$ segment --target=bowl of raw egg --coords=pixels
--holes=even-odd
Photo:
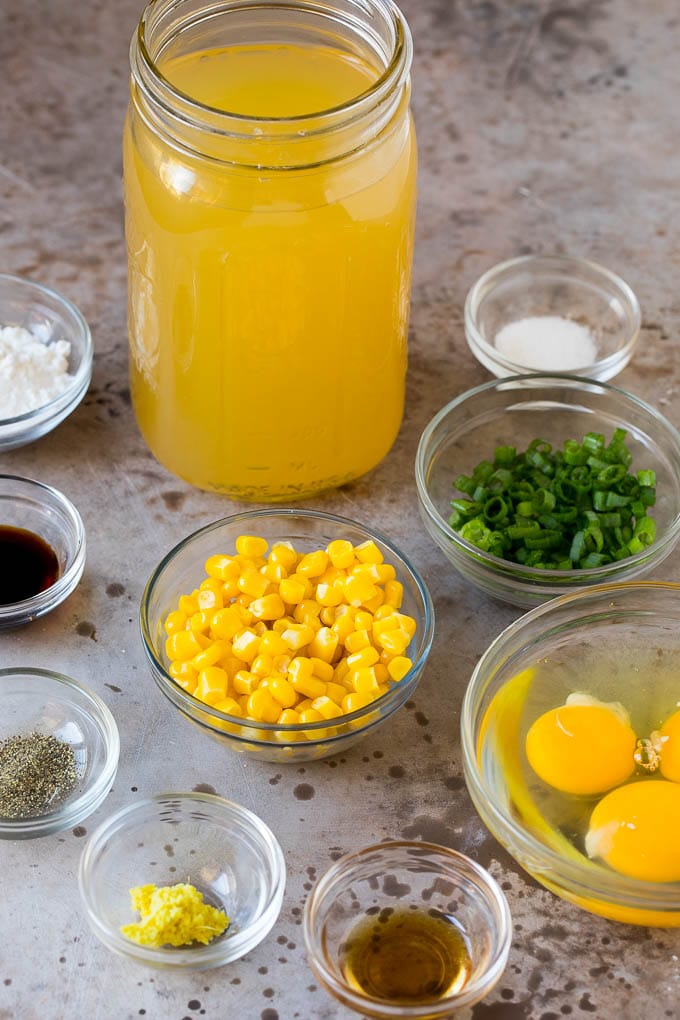
[[[479,661],[466,692],[461,719],[465,775],[472,800],[487,827],[525,869],[551,891],[589,911],[621,922],[657,926],[680,927],[680,584],[637,582],[598,586],[558,598],[526,614],[499,635]]]
[[[405,555],[382,533],[347,519],[316,511],[281,509],[244,512],[213,523],[187,537],[168,553],[151,576],[142,598],[140,617],[142,638],[154,679],[164,695],[190,722],[230,749],[254,758],[282,763],[311,760],[340,752],[381,725],[412,696],[423,670],[433,639],[434,613],[428,589]]]
[[[680,433],[655,408],[633,395],[604,382],[564,375],[533,374],[492,381],[459,394],[436,414],[422,433],[416,457],[416,481],[420,510],[425,527],[448,561],[468,582],[495,598],[519,606],[533,606],[565,592],[601,583],[628,581],[655,573],[680,539]]]

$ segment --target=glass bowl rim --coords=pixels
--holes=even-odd
[[[0,273],[0,285],[8,283],[45,296],[53,300],[66,311],[66,316],[75,320],[81,340],[79,344],[80,361],[71,381],[65,389],[45,403],[33,409],[14,416],[0,419],[0,438],[4,429],[10,429],[14,426],[24,425],[28,428],[38,419],[49,419],[52,412],[58,413],[61,409],[73,405],[74,410],[88,387],[92,372],[94,349],[92,334],[88,323],[80,309],[62,293],[51,287],[28,278],[8,273]],[[27,302],[25,307],[30,307],[31,302]],[[73,347],[73,341],[68,341]]]
[[[120,737],[114,715],[103,700],[87,686],[71,677],[55,670],[31,666],[0,667],[0,688],[4,677],[16,677],[36,676],[55,681],[59,688],[64,687],[69,691],[76,691],[86,702],[83,710],[95,724],[102,738],[105,754],[103,766],[76,798],[58,805],[54,810],[42,815],[16,819],[0,818],[0,833],[3,838],[17,838],[52,834],[65,829],[86,817],[99,806],[109,789],[117,772],[120,750]]]
[[[3,473],[0,477],[0,499],[3,495],[1,489],[4,482],[18,482],[27,489],[35,492],[37,496],[47,493],[57,507],[57,512],[62,519],[66,518],[74,529],[76,538],[72,547],[69,542],[70,565],[49,587],[30,597],[0,606],[0,623],[10,623],[18,625],[31,620],[36,614],[41,615],[59,605],[71,592],[78,580],[84,568],[86,551],[86,536],[84,524],[80,513],[70,499],[60,489],[30,477]],[[43,500],[36,497],[36,501],[44,508],[50,504]],[[50,505],[53,512],[55,507]]]
[[[564,571],[530,567],[497,557],[473,545],[456,532],[439,512],[431,499],[425,478],[434,453],[441,447],[443,440],[425,457],[427,448],[437,427],[458,407],[487,391],[507,388],[517,393],[524,391],[529,397],[542,384],[579,392],[596,392],[598,387],[627,403],[632,403],[672,440],[680,461],[680,434],[668,419],[650,404],[633,394],[607,382],[566,373],[526,373],[519,375],[492,379],[462,392],[442,407],[429,421],[421,435],[417,449],[415,463],[416,488],[422,510],[438,532],[446,538],[447,542],[494,573],[511,574],[516,580],[548,584],[560,582],[567,588],[580,584],[583,578],[606,579],[618,567],[622,571],[640,564],[662,559],[675,544],[680,534],[680,504],[666,530],[641,551],[619,561],[592,568]]]
[[[272,829],[254,812],[240,804],[218,795],[196,791],[160,792],[122,807],[103,820],[92,833],[81,853],[78,869],[78,886],[88,919],[96,934],[107,947],[144,963],[175,966],[185,968],[225,964],[238,959],[265,938],[279,915],[286,884],[286,865],[283,850]],[[127,823],[134,819],[149,820],[165,800],[193,802],[210,806],[223,819],[229,821],[232,831],[236,820],[240,829],[256,836],[265,858],[271,888],[267,900],[259,914],[237,932],[204,945],[197,944],[169,949],[138,945],[104,922],[93,908],[90,887],[97,857],[111,836],[125,830]],[[261,930],[262,934],[253,942],[254,934]]]
[[[356,865],[370,855],[383,851],[398,850],[416,850],[424,856],[428,854],[448,859],[457,873],[473,882],[488,904],[493,905],[499,924],[493,932],[493,955],[486,968],[476,979],[465,984],[462,989],[436,1002],[427,1004],[427,1017],[446,1019],[454,1005],[458,1010],[476,1002],[496,983],[504,971],[511,946],[513,930],[511,913],[507,899],[495,878],[481,865],[466,854],[447,846],[426,841],[399,839],[376,843],[345,854],[330,866],[317,881],[307,898],[304,909],[303,932],[307,954],[311,964],[328,988],[360,1012],[368,1005],[385,1018],[411,1017],[415,1020],[423,1013],[423,1005],[394,1005],[357,992],[344,982],[326,965],[323,952],[313,934],[312,913],[329,893],[338,879],[352,874]]]
[[[212,731],[214,727],[193,715],[192,709],[197,709],[205,716],[245,728],[273,733],[278,732],[295,734],[305,732],[320,732],[362,719],[369,713],[391,707],[396,700],[395,710],[401,704],[399,693],[410,691],[417,680],[431,649],[434,636],[434,607],[429,590],[420,574],[403,552],[381,531],[346,517],[321,511],[283,507],[278,509],[260,509],[240,512],[210,523],[198,529],[180,541],[161,559],[145,585],[140,604],[140,627],[143,645],[157,681],[164,694],[168,695],[166,688],[173,692],[171,701],[194,721]],[[148,607],[153,589],[161,574],[177,555],[194,540],[227,524],[276,517],[287,519],[302,517],[336,526],[348,526],[363,532],[370,538],[376,539],[389,550],[414,581],[423,605],[422,631],[418,645],[419,653],[406,675],[388,691],[369,705],[333,719],[283,725],[250,720],[227,714],[191,695],[174,682],[161,662],[151,637],[148,615]],[[329,744],[347,738],[345,731],[301,742],[300,747],[312,747],[317,743]],[[241,742],[269,747],[271,743],[246,735],[239,738]],[[219,735],[236,740],[236,735],[217,729]],[[370,724],[354,731],[358,734],[372,728]],[[282,749],[286,742],[279,742]]]
[[[541,254],[528,254],[501,261],[483,272],[467,292],[464,307],[464,326],[468,343],[476,357],[477,348],[486,359],[509,373],[522,374],[529,371],[527,366],[515,361],[498,351],[496,347],[486,339],[479,327],[477,315],[484,289],[489,293],[495,289],[497,278],[504,276],[508,279],[514,271],[529,268],[531,264],[563,270],[565,281],[580,283],[579,279],[568,270],[583,269],[607,284],[609,292],[615,294],[624,304],[631,320],[630,334],[625,336],[625,341],[606,357],[597,358],[578,372],[583,375],[589,372],[606,374],[608,379],[627,364],[639,337],[642,321],[639,300],[630,285],[620,276],[603,265],[587,258],[555,253]]]
[[[513,839],[513,849],[508,851],[521,866],[536,875],[545,875],[549,880],[586,901],[605,902],[609,905],[647,911],[652,910],[670,914],[680,912],[680,883],[647,881],[628,877],[583,858],[583,862],[567,860],[559,853],[546,845],[517,823],[497,805],[492,789],[484,780],[478,767],[475,734],[477,718],[473,700],[488,687],[496,672],[485,678],[483,672],[496,654],[527,625],[560,608],[584,600],[606,599],[619,593],[636,589],[650,591],[664,590],[677,593],[680,601],[680,582],[633,580],[592,586],[561,595],[526,612],[501,631],[482,654],[473,671],[462,702],[460,726],[464,773],[472,801],[483,799],[485,810],[493,817],[494,829],[485,821],[485,825],[500,844],[509,849],[496,833],[508,834]],[[517,855],[517,847],[532,860],[531,870],[525,866]]]

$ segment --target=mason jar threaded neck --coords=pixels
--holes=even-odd
[[[387,128],[404,102],[408,105],[412,42],[408,25],[393,0],[247,0],[152,0],[144,11],[130,47],[132,100],[144,120],[176,147],[215,161],[261,169],[300,169],[344,158],[365,146]],[[161,65],[169,53],[182,55],[214,48],[261,43],[329,46],[332,39],[339,50],[361,59],[375,69],[375,80],[361,93],[334,107],[288,116],[264,116],[210,106],[180,90],[163,72]]]

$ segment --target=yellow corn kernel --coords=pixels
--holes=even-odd
[[[259,536],[245,535],[237,536],[235,543],[236,552],[241,556],[255,558],[265,556],[269,547],[267,540]]]
[[[388,687],[389,683],[389,675],[386,664],[380,662],[373,665],[374,674],[380,686]]]
[[[282,636],[288,647],[294,651],[298,651],[309,644],[313,639],[315,635],[314,630],[307,624],[299,624],[295,623],[290,625],[282,632]]]
[[[208,576],[199,584],[198,595],[204,591],[212,591],[216,593],[221,593],[222,587],[222,583],[219,579]]]
[[[349,634],[344,641],[344,646],[348,653],[354,653],[368,647],[372,644],[368,630],[356,630]]]
[[[349,672],[352,679],[352,685],[356,693],[369,693],[378,691],[380,685],[373,667],[367,667]]]
[[[286,604],[291,605],[298,605],[303,601],[308,593],[310,587],[304,578],[293,575],[282,580],[279,586],[279,594]]]
[[[217,554],[208,558],[205,564],[206,573],[211,577],[215,578],[223,582],[231,578],[238,576],[240,569],[239,561],[235,557],[224,554]]]
[[[324,719],[331,719],[336,718],[342,715],[342,709],[329,696],[320,696],[313,701],[312,708],[318,712]]]
[[[272,656],[266,653],[259,652],[251,663],[250,672],[259,677],[265,677],[270,675],[273,670],[273,661]]]
[[[381,587],[376,587],[376,593],[372,598],[364,600],[364,607],[372,613],[374,613],[380,608],[384,601],[384,592]]]
[[[332,632],[336,635],[339,643],[344,643],[347,638],[355,629],[355,619],[348,614],[337,617],[331,627]]]
[[[199,673],[197,685],[195,693],[197,697],[208,704],[213,704],[217,701],[225,699],[227,695],[228,679],[226,672],[221,668],[213,666],[204,669]]]
[[[211,632],[214,637],[230,641],[243,629],[244,623],[239,612],[235,606],[229,606],[215,612],[212,617],[210,625]]]
[[[247,705],[250,694],[243,694],[238,696],[237,700],[243,716],[247,715]]]
[[[348,575],[344,585],[344,591],[346,600],[353,606],[364,606],[376,596],[378,590],[375,584],[367,578],[356,576],[353,572]]]
[[[176,660],[183,661],[192,659],[201,651],[203,646],[199,641],[197,636],[192,630],[184,630],[172,634],[167,640],[165,646],[167,656],[170,661]]]
[[[313,675],[323,682],[327,683],[333,681],[334,671],[334,667],[329,663],[317,657],[310,656],[309,658],[313,665]]]
[[[280,635],[292,624],[296,622],[293,617],[287,615],[274,621],[271,626],[272,631]],[[288,648],[287,644],[285,648]]]
[[[360,693],[354,692],[346,693],[341,705],[344,713],[349,713],[357,711],[365,707],[375,700],[374,695],[369,692]]]
[[[400,628],[408,634],[410,639],[414,638],[417,628],[417,623],[415,619],[405,614],[398,613],[395,614]]]
[[[353,576],[365,578],[375,583],[381,582],[381,564],[370,562],[365,563],[359,563],[352,568],[351,572]]]
[[[325,550],[316,550],[303,556],[297,565],[296,573],[307,578],[317,577],[323,573],[328,565],[329,560],[328,555]]]
[[[299,713],[311,708],[313,698],[301,698],[295,707],[295,710]]]
[[[272,673],[286,675],[290,665],[293,659],[292,653],[289,651],[286,653],[272,656]]]
[[[228,697],[218,701],[214,702],[213,707],[223,713],[238,717],[243,717],[243,710],[238,702],[234,698]]]
[[[403,584],[395,579],[386,582],[384,590],[385,594],[385,602],[396,609],[401,608],[404,591]]]
[[[332,626],[336,618],[335,607],[331,606],[322,607],[319,618],[323,626]]]
[[[234,676],[232,680],[232,685],[235,693],[244,696],[249,696],[259,687],[259,678],[247,670],[240,670]]]
[[[372,666],[379,661],[379,652],[374,646],[370,645],[346,656],[347,668],[352,671]]]
[[[330,584],[337,582],[344,582],[347,575],[347,571],[343,569],[339,569],[330,562],[324,571],[316,580],[317,586],[321,583]]]
[[[289,573],[294,570],[298,560],[298,555],[291,543],[285,542],[278,542],[271,546],[269,557],[269,561],[275,564],[279,564],[285,568]]]
[[[215,591],[211,588],[199,590],[198,601],[200,611],[210,611],[214,612],[222,609],[224,605],[224,600],[221,583],[217,582],[220,586],[219,591]]]
[[[338,636],[331,628],[325,627],[320,627],[309,643],[308,653],[311,657],[318,658],[325,662],[331,663],[336,653],[339,643]]]
[[[189,617],[198,610],[198,605],[196,597],[197,593],[190,595],[181,595],[178,600],[178,611],[182,612],[187,617]]]
[[[397,655],[387,665],[387,670],[391,680],[398,682],[407,674],[412,667],[412,660],[405,656]]]
[[[288,577],[288,572],[282,564],[273,563],[268,561],[260,570],[260,573],[270,581],[278,584],[284,579]]]
[[[316,592],[316,598],[322,607],[335,607],[344,602],[345,596],[342,583],[337,581],[331,583],[321,582],[317,585]]]
[[[229,578],[223,582],[222,587],[223,599],[226,604],[232,599],[235,598],[241,593],[238,584],[238,575],[232,578]]]
[[[326,684],[314,676],[297,675],[299,676],[291,675],[289,670],[288,679],[291,685],[298,694],[312,699],[317,697],[322,696],[326,693]]]
[[[301,721],[299,712],[294,709],[288,708],[282,711],[277,721],[278,724],[287,726],[299,724]]]
[[[177,684],[189,693],[193,694],[196,688],[198,677],[198,673],[191,663],[186,661],[181,662],[176,661],[170,663],[168,671]]]
[[[398,629],[386,631],[376,636],[376,643],[387,652],[396,655],[402,655],[405,651],[410,643],[410,636],[403,630],[399,627]]]
[[[339,705],[341,705],[343,699],[347,693],[347,689],[341,684],[337,684],[333,682],[329,682],[326,686],[326,696]]]
[[[267,593],[271,582],[256,569],[250,567],[244,568],[238,578],[238,586],[241,593],[255,599],[259,599]]]
[[[296,605],[293,611],[293,616],[297,623],[309,622],[313,620],[318,620],[321,609],[321,607],[315,598],[306,598],[300,603]]]
[[[374,622],[374,618],[372,613],[364,609],[360,609],[355,612],[354,619],[354,626],[355,630],[365,630],[370,631]]]
[[[261,636],[260,641],[260,646],[259,650],[261,654],[267,654],[273,656],[281,655],[288,651],[288,647],[280,634],[273,630],[268,629],[266,633]]]
[[[197,654],[192,660],[192,664],[199,672],[208,668],[216,665],[227,652],[225,645],[220,641],[215,641]]]
[[[298,700],[298,695],[292,684],[286,679],[282,677],[271,677],[268,685],[268,689],[271,695],[279,704],[283,708],[290,708],[295,705]]]
[[[320,712],[312,707],[299,712],[300,718],[300,722],[306,724],[320,722],[324,719]],[[324,727],[317,729],[303,731],[306,738],[310,740],[322,740],[327,738],[328,732]]]
[[[187,618],[186,614],[178,610],[169,612],[164,621],[164,628],[167,635],[171,635],[185,629],[187,622]]]
[[[382,634],[399,628],[399,621],[395,611],[391,609],[390,613],[376,618],[371,629],[374,641],[377,641],[378,637]]]
[[[191,616],[188,620],[189,629],[196,634],[206,634],[210,628],[211,622],[211,615],[208,611],[199,610]]]
[[[338,684],[346,685],[346,679],[351,675],[345,659],[343,657],[334,668],[333,681]]]
[[[250,611],[257,620],[266,621],[272,621],[280,618],[285,615],[285,606],[281,596],[277,593],[271,593],[260,598],[254,599],[249,606]]]
[[[278,742],[288,744],[304,740],[304,733],[299,731],[291,731],[287,729],[283,730],[275,731],[274,736]],[[286,727],[294,725],[300,722],[299,714],[293,709],[284,709],[279,717],[277,721],[278,724]]]
[[[362,563],[382,563],[384,558],[382,553],[373,540],[369,539],[355,547],[355,557]]]
[[[327,547],[327,551],[331,564],[335,567],[342,569],[346,569],[352,566],[356,560],[354,549],[351,542],[339,539],[331,542]]]
[[[253,629],[245,628],[235,636],[232,642],[233,655],[243,661],[248,663],[252,662],[259,650],[259,645],[260,639]]]
[[[248,715],[255,720],[262,722],[273,723],[277,721],[281,712],[281,707],[271,694],[267,689],[259,688],[252,692],[248,699]]]
[[[236,673],[243,669],[243,661],[228,653],[220,662],[221,667],[225,670],[230,678],[234,677]]]

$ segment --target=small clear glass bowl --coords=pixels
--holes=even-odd
[[[142,597],[140,616],[142,638],[153,676],[161,691],[182,714],[206,733],[230,749],[254,758],[283,764],[322,758],[345,750],[380,725],[413,696],[431,647],[434,629],[434,611],[428,590],[415,568],[390,540],[380,532],[345,518],[320,512],[291,509],[264,509],[237,514],[209,525],[190,535],[166,555],[149,580]],[[372,538],[404,587],[402,611],[417,621],[417,633],[406,653],[413,661],[408,673],[386,693],[366,707],[333,720],[284,726],[249,720],[228,715],[186,692],[169,674],[163,623],[168,612],[177,606],[178,597],[195,589],[205,577],[204,564],[209,557],[219,552],[234,553],[236,538],[242,534],[260,535],[269,542],[290,541],[299,552],[307,552],[326,547],[332,540],[345,539],[357,545]]]
[[[427,531],[456,570],[481,591],[518,607],[535,605],[570,590],[605,582],[631,580],[654,571],[675,547],[680,536],[680,434],[656,409],[629,393],[605,383],[563,375],[536,375],[494,380],[462,393],[439,411],[423,431],[416,456],[416,483],[420,509]],[[567,439],[581,440],[587,432],[603,433],[608,442],[616,428],[627,429],[626,444],[633,457],[631,470],[650,469],[656,472],[657,503],[650,511],[657,524],[654,542],[633,556],[592,569],[554,570],[526,567],[490,554],[465,541],[449,524],[451,498],[458,494],[452,483],[460,473],[470,474],[482,459],[492,459],[496,446],[509,443],[524,451],[532,440],[540,438],[559,450]]]
[[[30,667],[0,668],[0,743],[18,735],[25,735],[35,732],[55,737],[73,748],[77,779],[76,785],[45,814],[16,818],[0,816],[0,839],[25,839],[52,834],[77,825],[100,806],[112,786],[116,773],[119,755],[119,735],[113,715],[100,698],[74,679],[53,671]]]
[[[604,795],[568,794],[552,790],[534,773],[525,755],[526,731],[541,714],[564,704],[569,695],[578,691],[607,704],[619,703],[628,713],[637,738],[647,738],[678,710],[680,653],[680,584],[642,581],[598,586],[564,595],[529,612],[505,629],[490,645],[474,669],[463,702],[461,720],[464,773],[471,798],[484,824],[524,869],[556,895],[588,911],[621,922],[647,926],[680,927],[680,882],[654,881],[626,876],[585,853],[584,839],[591,812]],[[656,818],[656,831],[648,836],[650,850],[662,843],[664,830],[677,836],[677,818]],[[663,778],[658,772],[648,776],[640,765],[632,772],[627,782]],[[597,768],[599,748],[594,739],[586,751],[592,770]],[[629,828],[625,814],[615,820],[619,830]],[[641,849],[629,848],[629,861]]]
[[[465,328],[468,345],[477,359],[496,376],[503,377],[538,371],[566,372],[605,382],[620,372],[631,359],[640,332],[641,316],[638,300],[628,284],[606,268],[585,259],[556,255],[529,255],[503,262],[486,271],[469,291],[465,304]],[[596,356],[580,364],[576,353],[566,352],[560,342],[551,339],[550,329],[546,329],[533,363],[514,359],[497,349],[495,341],[500,330],[511,323],[538,316],[568,319],[587,328],[593,338]]]
[[[0,630],[23,625],[49,612],[64,601],[74,590],[82,577],[86,555],[86,540],[83,522],[75,506],[57,489],[32,479],[9,475],[0,475],[0,526],[22,529],[38,536],[55,552],[60,572],[55,582],[48,588],[28,598],[0,606]]]
[[[435,1020],[449,1016],[476,1003],[488,994],[500,978],[505,968],[511,944],[512,922],[506,898],[491,875],[475,862],[455,850],[425,842],[395,841],[370,846],[342,857],[320,878],[307,899],[304,916],[304,935],[308,959],[315,976],[327,991],[345,1005],[363,1015],[378,1018],[409,1018],[413,1020]],[[470,973],[460,989],[427,1004],[379,999],[359,990],[349,982],[342,963],[343,951],[356,925],[368,916],[396,910],[417,910],[445,917],[457,930],[464,942],[470,958]]]
[[[47,403],[35,409],[10,418],[0,419],[0,453],[32,442],[53,429],[78,406],[88,389],[92,375],[93,345],[89,326],[78,308],[62,295],[50,288],[20,277],[0,273],[0,327],[11,326],[22,327],[47,346],[63,339],[70,344],[68,372],[72,378],[65,390]]]
[[[283,898],[286,874],[283,852],[272,832],[255,814],[237,804],[211,794],[193,793],[163,793],[127,806],[104,821],[92,835],[84,849],[79,867],[79,887],[89,923],[95,935],[111,950],[135,962],[152,966],[185,969],[205,969],[218,967],[244,956],[264,939],[278,918]],[[120,928],[139,919],[131,905],[129,889],[141,885],[170,886],[185,882],[199,889],[208,905],[224,910],[231,921],[225,932],[206,945],[195,942],[186,946],[154,948],[138,944],[122,934]]]

